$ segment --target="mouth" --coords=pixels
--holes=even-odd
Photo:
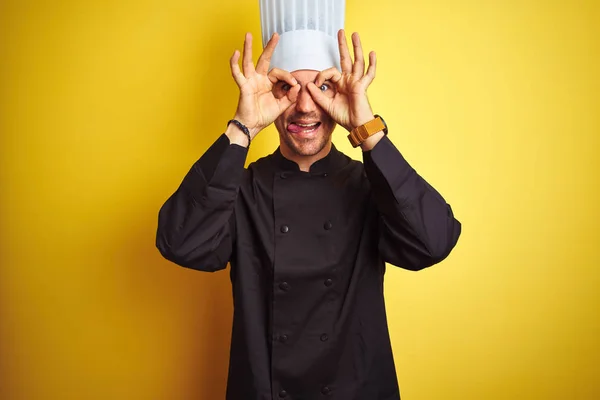
[[[317,131],[321,125],[321,122],[317,121],[318,122],[304,122],[297,121],[290,123],[287,127],[288,132],[296,135],[305,136],[309,136]]]

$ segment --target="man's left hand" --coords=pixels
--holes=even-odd
[[[340,55],[341,73],[335,66],[319,73],[314,83],[309,83],[307,87],[314,101],[340,125],[349,131],[374,119],[373,113],[367,97],[367,89],[374,79],[376,72],[376,52],[369,52],[369,66],[365,73],[365,64],[362,47],[358,33],[352,34],[352,40],[354,51],[354,63],[350,57],[344,30],[339,30],[338,35],[338,40]],[[330,82],[334,85],[335,93],[329,97],[325,92],[327,88],[323,86]]]

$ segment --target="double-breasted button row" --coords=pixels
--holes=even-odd
[[[278,176],[283,179],[287,179],[289,177],[294,173],[291,172],[283,172]],[[328,177],[328,173],[321,173],[323,174],[319,174],[316,176],[327,177]]]
[[[281,343],[285,343],[287,342],[289,338],[287,334],[281,334],[275,336],[275,340],[281,342]],[[329,336],[327,333],[323,333],[320,337],[321,342],[325,342],[329,340]]]
[[[289,232],[290,232],[290,227],[287,225],[281,225],[280,228],[280,232],[285,234]],[[330,230],[333,228],[333,224],[329,221],[328,221],[324,223],[323,228],[326,230]]]
[[[327,386],[323,386],[321,389],[321,393],[324,395],[328,395],[331,393],[331,389]],[[287,397],[287,393],[285,390],[281,390],[279,393],[279,397],[282,398],[283,398]]]
[[[290,288],[290,284],[284,281],[285,282],[278,283],[280,284],[278,286],[280,290],[284,291],[288,291]],[[327,287],[329,287],[333,285],[333,280],[329,278],[324,281],[324,285]]]

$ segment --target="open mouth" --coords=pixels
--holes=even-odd
[[[306,123],[294,122],[295,123],[290,123],[287,128],[288,131],[292,133],[298,134],[302,133],[303,134],[311,133],[315,131],[320,127],[321,123],[321,122]]]

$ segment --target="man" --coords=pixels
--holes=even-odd
[[[237,50],[230,60],[232,75],[241,92],[234,121],[188,172],[177,191],[166,201],[159,213],[157,246],[164,257],[181,266],[211,272],[225,269],[230,261],[234,308],[227,400],[258,400],[277,399],[394,400],[400,397],[385,313],[383,282],[386,262],[409,270],[420,270],[444,260],[456,244],[462,227],[443,198],[411,168],[386,135],[380,120],[373,114],[366,92],[376,74],[376,55],[370,52],[367,69],[358,34],[351,35],[355,58],[352,62],[343,29],[338,31],[340,69],[333,67],[323,71],[268,69],[280,35],[274,32],[255,66],[252,61],[252,35],[246,34],[241,70],[238,64],[240,54]],[[273,122],[280,136],[280,146],[275,152],[243,168],[251,140]],[[363,150],[363,163],[351,159],[337,150],[330,139],[337,123],[356,135],[363,128],[363,136],[350,139]]]

